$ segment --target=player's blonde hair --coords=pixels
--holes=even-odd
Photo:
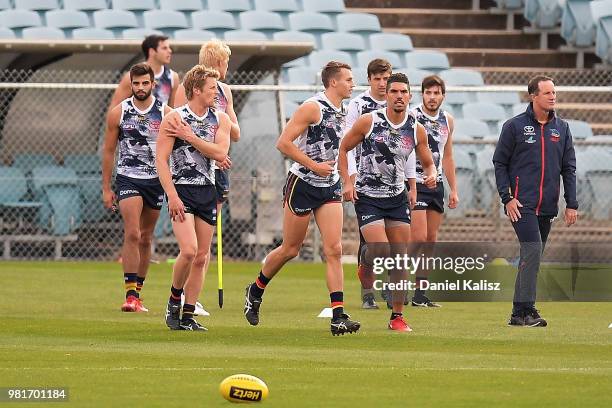
[[[191,100],[193,97],[193,89],[196,88],[201,89],[204,85],[207,78],[219,79],[220,76],[218,71],[214,69],[207,67],[203,65],[194,65],[185,75],[183,81],[183,85],[185,89],[185,93],[188,100]]]
[[[199,52],[199,64],[211,67],[215,67],[219,65],[222,61],[229,60],[231,53],[230,48],[224,43],[217,39],[213,39],[203,44]]]

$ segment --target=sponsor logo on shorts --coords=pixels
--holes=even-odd
[[[374,214],[368,214],[370,215],[365,215],[361,216],[361,220],[364,221],[375,216]]]
[[[417,201],[416,204],[416,206],[428,207],[428,204],[425,202],[421,201]]]
[[[140,194],[138,190],[131,190],[127,189],[129,190],[121,190],[119,193],[120,196],[130,194]]]
[[[305,208],[307,209],[294,207],[293,210],[296,212],[308,212],[312,210],[311,208]]]

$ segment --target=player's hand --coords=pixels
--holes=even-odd
[[[417,192],[416,190],[412,190],[408,192],[409,209],[410,207],[411,211],[416,205],[417,199]]]
[[[104,207],[108,209],[113,209],[114,205],[115,207],[116,199],[117,199],[115,194],[112,190],[108,189],[104,189],[102,193],[102,198]]]
[[[342,193],[344,202],[345,201],[350,201],[354,203],[357,198],[357,193],[355,189],[353,184],[352,184],[349,179],[349,183],[344,183],[343,187],[343,191]]]
[[[169,121],[167,131],[169,135],[179,139],[183,140],[188,143],[195,137],[196,137],[190,125],[185,122],[181,120],[178,124],[174,121]]]
[[[323,161],[325,162],[316,163],[311,170],[316,174],[319,176],[324,177],[328,177],[333,173],[334,169],[335,161]]]
[[[455,209],[457,206],[459,202],[459,200],[458,195],[456,191],[451,191],[449,194],[448,203],[448,207],[451,209]]]
[[[185,208],[183,203],[177,195],[172,197],[168,197],[168,208],[171,220],[177,222],[183,222],[185,219]]]
[[[512,200],[505,205],[507,215],[511,220],[513,222],[517,222],[521,217],[521,215],[519,209],[520,208],[524,207],[523,206],[517,199],[513,198]]]
[[[434,172],[434,173],[430,175],[426,175],[424,178],[423,184],[430,189],[435,189],[437,186],[437,172]]]
[[[216,164],[219,169],[224,170],[231,168],[232,163],[229,155],[227,155],[225,160],[220,162],[216,160]]]
[[[564,220],[567,227],[569,227],[574,224],[575,224],[577,220],[578,214],[577,210],[575,209],[566,208],[564,214]]]

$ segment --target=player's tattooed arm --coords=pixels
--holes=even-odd
[[[348,153],[354,149],[357,145],[363,141],[370,128],[372,125],[372,114],[365,114],[360,117],[353,125],[343,138],[339,148],[338,165],[338,169],[343,182],[343,199],[346,201],[350,201],[354,202],[358,197],[354,186],[354,182],[351,178],[351,174],[349,170],[349,157]]]
[[[117,105],[108,113],[105,133],[103,150],[102,151],[102,198],[104,207],[110,209],[115,205],[116,200],[116,196],[111,187],[111,181],[116,149],[118,141],[119,131],[119,125],[121,114],[121,105]]]
[[[452,209],[456,208],[459,202],[456,180],[454,157],[453,156],[453,141],[454,119],[450,114],[446,113],[449,130],[448,138],[444,148],[444,152],[442,162],[442,166],[450,188],[448,203],[448,207]]]

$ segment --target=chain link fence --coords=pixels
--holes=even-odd
[[[120,215],[102,208],[100,154],[107,105],[121,73],[104,71],[2,71],[0,89],[0,238],[3,259],[67,258],[72,259],[114,259],[119,256],[123,235]],[[233,74],[227,79],[233,88],[234,101],[242,132],[241,141],[232,145],[230,154],[233,162],[229,201],[223,206],[223,254],[230,259],[259,260],[272,248],[280,243],[282,232],[282,188],[289,165],[275,148],[275,142],[286,120],[300,102],[313,93],[316,87],[278,86],[279,76],[276,72],[242,72]],[[461,203],[458,209],[447,211],[439,239],[448,241],[514,242],[514,233],[502,213],[494,186],[491,159],[499,124],[490,122],[488,135],[456,135],[456,161]],[[577,142],[579,200],[581,204],[581,219],[578,226],[555,236],[559,242],[612,242],[612,144],[607,137],[593,136]],[[163,209],[155,231],[155,258],[175,257],[178,251],[167,212]],[[356,254],[358,242],[357,224],[352,206],[346,205],[343,242],[344,252],[349,256]],[[316,228],[311,229],[300,256],[306,260],[319,260],[321,251]],[[449,88],[447,105],[457,118],[462,118],[462,104],[452,98],[454,88]],[[465,92],[475,101],[480,94],[496,89],[464,89],[460,92]],[[515,94],[505,100],[518,102],[524,107],[516,88],[505,92]],[[510,118],[515,108],[512,103],[501,104]],[[418,103],[420,96],[417,92],[412,102]]]

